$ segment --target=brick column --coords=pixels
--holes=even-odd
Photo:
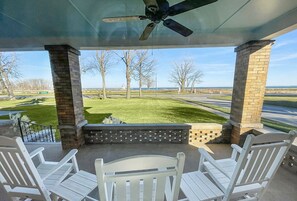
[[[61,136],[61,140],[63,149],[77,148],[84,143],[84,139],[82,131],[82,126],[87,123],[84,116],[82,93],[80,73],[79,58],[80,52],[77,50],[67,45],[52,45],[48,46],[45,46],[45,49],[49,51],[51,66],[55,95],[58,119],[58,126]]]
[[[230,118],[230,121],[233,126],[231,137],[231,143],[240,144],[245,139],[244,136],[255,128],[262,128],[261,120],[261,116],[266,85],[267,75],[270,57],[271,47],[274,41],[268,40],[261,41],[251,41],[236,48],[235,51],[237,53],[235,70]]]

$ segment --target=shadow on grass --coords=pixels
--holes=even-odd
[[[113,114],[111,113],[91,113],[86,110],[88,110],[92,108],[93,107],[84,107],[84,113],[85,117],[88,122],[89,123],[91,124],[102,123],[102,122],[104,119],[105,118]]]
[[[36,99],[26,100],[28,101],[23,101],[23,102],[18,104],[17,106],[27,106],[34,105],[42,103],[47,99],[45,98],[34,98]]]
[[[164,116],[166,116],[166,118],[170,118],[170,116],[174,117],[176,119],[181,123],[224,123],[228,120],[224,118],[212,113],[202,110],[198,108],[184,107],[171,107],[173,108],[169,108],[165,113],[164,111]]]
[[[14,110],[19,110],[24,111],[20,114],[25,115],[27,115],[31,121],[33,121],[37,123],[38,124],[46,125],[47,126],[52,125],[55,130],[56,128],[56,139],[60,140],[60,135],[57,129],[58,121],[56,107],[55,105],[30,105],[24,106],[25,105],[21,106],[12,107],[4,108],[0,109],[5,111]],[[101,123],[105,117],[107,117],[111,115],[111,113],[88,113],[90,112],[86,111],[92,107],[85,107],[84,110],[85,117],[89,124],[90,123]],[[0,119],[9,119],[9,118],[8,114],[7,116],[0,116]]]

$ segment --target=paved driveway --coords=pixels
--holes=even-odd
[[[297,126],[297,110],[296,108],[292,108],[276,106],[268,105],[264,105],[263,108],[262,113],[262,117],[280,122],[288,124],[293,126]],[[216,105],[221,107],[230,108],[231,106],[231,101],[219,100],[208,98],[204,95],[194,95],[196,96],[190,95],[186,95],[182,96],[176,96],[176,98],[181,98],[194,101],[197,101],[210,104]]]

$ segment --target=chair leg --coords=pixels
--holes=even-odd
[[[203,166],[204,158],[201,154],[198,166],[198,171],[203,172]]]
[[[73,156],[72,160],[74,171],[75,173],[79,172],[79,169],[78,164],[75,156],[74,158]]]

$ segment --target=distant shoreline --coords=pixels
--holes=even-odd
[[[149,88],[143,87],[142,90],[178,90],[178,87],[157,87],[159,88],[152,87],[154,88]],[[297,89],[297,86],[266,86],[266,89]],[[234,87],[196,87],[197,90],[202,89],[231,89]],[[101,90],[101,88],[83,88],[83,90]],[[107,90],[126,90],[123,88],[107,88]],[[138,88],[134,87],[132,87],[131,90],[138,90]],[[186,88],[189,89],[191,88]]]

